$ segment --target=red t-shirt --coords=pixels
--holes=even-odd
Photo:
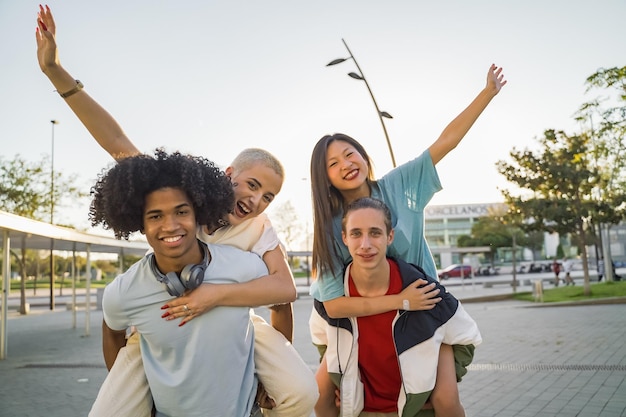
[[[392,323],[398,311],[394,310],[380,314],[357,318],[359,337],[358,341],[359,355],[359,366],[361,378],[364,385],[365,405],[363,411],[384,413],[397,412],[397,403],[401,387],[401,379],[399,365],[393,340]],[[387,294],[396,294],[402,291],[402,281],[396,262],[388,261],[390,265],[390,282]],[[350,275],[349,278],[349,293],[351,297],[361,297]]]

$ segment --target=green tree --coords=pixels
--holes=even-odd
[[[459,236],[457,243],[459,247],[489,246],[491,249],[489,253],[490,262],[494,264],[496,252],[499,247],[512,247],[512,235],[510,229],[500,221],[500,219],[494,216],[485,216],[480,218],[472,225],[471,236]]]
[[[546,130],[543,137],[539,139],[540,149],[536,151],[513,149],[510,153],[513,162],[501,161],[497,163],[498,171],[510,182],[516,184],[520,191],[517,195],[508,190],[503,190],[503,194],[510,207],[510,212],[522,217],[525,230],[542,230],[575,236],[580,248],[584,247],[590,219],[599,211],[601,204],[593,197],[600,175],[593,167],[589,152],[591,139],[588,134],[568,135],[564,131]],[[590,294],[588,267],[586,251],[582,250],[582,256],[584,273],[585,293]]]
[[[45,173],[42,164],[30,163],[17,155],[14,160],[7,161],[0,155],[0,200],[0,209],[12,213],[22,216],[34,219],[42,219],[44,207],[49,206],[49,192],[46,197],[46,192],[50,187],[43,189],[49,182],[49,178],[45,178]]]
[[[525,247],[529,248],[535,253],[536,253],[542,250],[544,245],[545,239],[544,232],[539,230],[531,230],[520,240],[520,244]]]
[[[104,279],[112,278],[118,275],[119,270],[117,266],[117,262],[115,262],[108,260],[96,260],[94,263],[95,267],[99,268],[102,272]]]
[[[626,66],[619,68],[600,69],[586,80],[587,92],[599,89],[606,95],[583,104],[580,108],[576,119],[590,132],[594,145],[593,150],[594,166],[602,175],[596,194],[598,199],[606,202],[608,210],[597,214],[599,220],[610,223],[615,223],[626,216],[626,195],[624,191],[626,187]]]
[[[54,191],[51,196],[51,170],[49,157],[45,156],[41,162],[30,162],[24,159],[20,155],[16,155],[14,159],[8,160],[0,156],[0,209],[14,214],[41,221],[49,221],[52,208],[58,209],[69,205],[77,200],[89,196],[85,189],[75,184],[78,177],[74,174],[67,176],[61,171],[54,171]]]
[[[53,208],[61,206],[60,202],[81,198],[87,195],[75,185],[76,175],[65,178],[61,172],[54,172],[54,190],[51,194],[51,169],[46,168],[52,164],[46,156],[42,162],[28,162],[17,154],[13,160],[7,160],[0,156],[0,209],[20,216],[43,221],[50,219]],[[25,242],[21,242],[21,257],[12,251],[19,265],[21,281],[20,313],[26,314],[26,303],[25,288],[27,251],[25,247]]]
[[[601,69],[586,79],[587,92],[599,90],[600,96],[583,104],[580,108],[576,117],[585,130],[589,131],[593,139],[591,153],[594,163],[594,167],[598,172],[600,177],[596,187],[595,196],[599,203],[599,209],[592,219],[594,236],[602,251],[602,244],[601,233],[595,231],[600,228],[605,229],[625,218],[626,206],[626,145],[626,67],[615,67],[606,69]],[[607,248],[606,256],[610,255]]]
[[[526,230],[542,230],[575,236],[583,261],[585,294],[590,294],[587,256],[584,247],[595,233],[595,224],[616,224],[626,217],[626,66],[598,70],[586,79],[587,92],[600,90],[603,95],[584,103],[575,117],[581,126],[580,133],[569,135],[562,131],[546,130],[543,138],[539,139],[540,149],[534,152],[527,149],[523,151],[513,150],[510,154],[514,162],[499,161],[497,165],[499,172],[519,187],[520,192],[502,191],[511,206],[511,213],[522,216]]]

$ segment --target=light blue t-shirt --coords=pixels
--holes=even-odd
[[[428,149],[418,157],[392,170],[373,185],[371,197],[381,200],[390,208],[394,232],[394,239],[387,251],[387,255],[421,266],[430,277],[437,278],[436,266],[424,235],[424,209],[435,193],[442,189],[440,181]],[[335,276],[323,275],[311,284],[310,294],[319,301],[328,301],[344,295],[343,276],[344,266],[352,261],[348,249],[342,241],[341,232],[343,211],[333,218],[333,227],[334,243],[342,259],[335,262]]]
[[[134,325],[140,334],[140,345],[144,368],[159,416],[205,417],[209,415],[243,417],[248,417],[254,403],[257,387],[254,363],[254,332],[250,320],[250,307],[217,307],[195,318],[179,328],[179,320],[166,321],[162,317],[161,306],[171,299],[164,285],[158,281],[150,264],[151,255],[147,255],[128,270],[106,286],[103,297],[103,310],[104,320],[110,328],[120,330]],[[208,244],[211,260],[205,272],[204,282],[215,283],[234,283],[245,282],[268,274],[267,267],[258,255],[229,246]]]

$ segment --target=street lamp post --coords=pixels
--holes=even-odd
[[[512,283],[513,293],[516,293],[517,281],[516,274],[517,276],[516,265],[516,251],[517,247],[516,242],[515,230],[513,230],[512,233],[512,265],[513,269],[512,278]]]
[[[378,117],[381,123],[384,133],[386,139],[392,162],[394,169],[396,166],[396,162],[386,127],[383,118],[393,119],[393,117],[385,111],[381,111],[379,108],[372,91],[359,65],[344,39],[341,39],[350,56],[349,58],[339,58],[332,61],[325,66],[331,66],[339,64],[349,59],[353,60],[359,73],[358,74],[353,72],[348,73],[349,76],[355,79],[364,81],[376,109]]]
[[[51,167],[50,190],[50,224],[52,225],[54,221],[54,135],[55,125],[59,123],[57,120],[51,120]],[[54,247],[54,241],[52,238],[50,241],[50,310],[54,310],[55,306],[54,295],[54,259],[53,255]]]
[[[54,141],[55,125],[59,123],[57,120],[51,120],[51,168],[50,203],[50,223],[53,224],[54,218]]]

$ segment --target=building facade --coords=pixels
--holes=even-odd
[[[457,242],[459,237],[463,235],[471,235],[472,225],[481,217],[502,214],[508,210],[505,203],[484,203],[478,204],[434,205],[425,207],[425,236],[438,267],[442,268],[455,263],[462,263],[465,254],[457,250]]]
[[[427,206],[425,210],[425,236],[438,267],[442,268],[455,263],[463,263],[468,257],[472,257],[467,251],[458,248],[457,242],[459,237],[463,235],[471,235],[472,226],[480,217],[501,215],[507,212],[507,205],[503,203],[482,203],[476,204],[437,205]],[[609,242],[611,258],[617,262],[626,262],[626,221],[620,224],[609,227],[605,241]],[[544,244],[541,255],[542,259],[550,259],[557,256],[557,249],[559,245],[565,248],[567,253],[577,252],[576,248],[567,237],[560,237],[555,233],[551,234],[545,233]],[[591,263],[595,263],[596,257],[596,246],[589,246],[587,250]],[[522,260],[530,255],[531,259],[533,255],[524,252],[519,255]]]

